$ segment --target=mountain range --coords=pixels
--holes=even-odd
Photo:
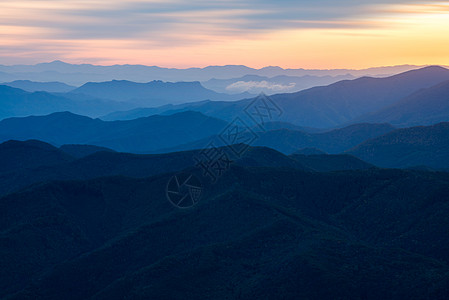
[[[54,61],[47,63],[41,63],[34,65],[14,65],[10,66],[0,65],[0,81],[28,80],[37,81],[60,81],[70,85],[79,86],[87,82],[101,82],[115,80],[126,80],[139,82],[155,80],[172,81],[170,82],[183,81],[199,81],[203,82],[214,78],[221,79],[238,78],[247,75],[255,75],[267,77],[273,77],[282,75],[293,76],[337,76],[350,74],[355,77],[366,76],[386,76],[396,74],[418,68],[418,66],[407,65],[387,67],[372,68],[363,70],[340,69],[334,70],[285,69],[278,67],[268,67],[257,69],[239,65],[217,66],[210,66],[203,68],[192,68],[186,69],[164,68],[155,66],[129,65],[100,66],[88,64],[71,64],[60,61]]]
[[[295,93],[283,94],[278,94],[270,96],[271,101],[279,107],[281,113],[276,121],[282,121],[305,127],[328,128],[347,125],[354,122],[359,123],[364,121],[363,117],[395,104],[414,93],[424,88],[429,88],[449,80],[449,69],[433,66],[407,72],[384,78],[377,78],[365,77],[352,80],[346,80],[335,83],[328,86],[316,87]],[[198,111],[214,117],[229,121],[241,116],[245,117],[245,112],[249,106],[253,105],[257,99],[252,98],[233,102],[208,101],[177,106],[168,106],[159,109],[159,113],[169,114],[175,112],[190,110]],[[371,122],[378,123],[384,123],[380,120],[370,118]],[[140,114],[137,110],[128,112],[132,115]],[[126,112],[116,115],[126,119]]]
[[[381,167],[396,168],[402,168],[424,166],[436,169],[449,169],[449,123],[442,123],[426,127],[422,126],[409,128],[399,129],[373,139],[370,139],[346,152]]]
[[[0,119],[15,117],[35,115],[44,115],[56,112],[66,111],[91,116],[98,116],[110,113],[116,110],[127,109],[131,109],[133,106],[129,104],[108,100],[94,99],[90,97],[84,97],[81,99],[74,97],[68,97],[67,94],[53,94],[45,92],[27,92],[23,90],[4,85],[0,85]]]
[[[251,132],[247,132],[244,136],[250,139],[253,134],[257,135],[252,145],[268,147],[286,154],[291,154],[303,148],[316,148],[328,153],[333,154],[341,153],[369,139],[381,136],[394,130],[395,128],[388,124],[356,124],[344,128],[321,132],[307,132],[300,130],[288,128],[287,126],[259,132],[255,129]],[[200,140],[166,149],[160,149],[156,152],[170,152],[181,151],[206,148],[211,143],[215,146],[226,146],[226,140],[224,141],[217,134]]]
[[[392,105],[356,120],[356,122],[370,122],[374,120],[377,122],[387,122],[399,127],[408,127],[422,125],[432,125],[441,122],[445,122],[449,121],[449,80],[431,87],[420,90]]]
[[[288,123],[305,128],[315,128],[328,129],[358,123],[389,123],[399,127],[406,127],[418,125],[429,125],[448,120],[449,106],[445,100],[448,96],[449,70],[441,67],[427,67],[422,69],[414,70],[389,77],[381,78],[364,77],[353,80],[345,80],[326,86],[316,87],[298,92],[272,95],[267,101],[277,106],[276,117],[267,121]],[[67,111],[92,117],[101,117],[105,120],[128,120],[158,114],[168,115],[185,111],[195,111],[230,122],[239,117],[246,121],[250,126],[254,126],[254,120],[247,116],[248,110],[255,109],[261,96],[255,98],[249,94],[240,94],[234,95],[220,94],[205,88],[198,82],[180,82],[174,83],[158,81],[143,83],[115,80],[108,82],[91,82],[66,93],[30,92],[6,86],[0,86],[0,97],[2,104],[0,111],[0,118],[34,115],[43,115],[55,112]],[[51,84],[27,82],[36,88]]]
[[[35,139],[44,141],[58,146],[66,144],[87,144],[105,147],[124,152],[146,152],[162,148],[173,147],[181,144],[208,137],[221,131],[228,125],[225,121],[208,117],[197,112],[185,112],[169,116],[154,116],[128,121],[120,121],[106,122],[99,119],[94,119],[66,112],[37,116],[21,118],[11,118],[0,121],[0,141],[6,141],[11,139],[24,140]]]
[[[37,183],[52,180],[75,180],[90,179],[107,176],[128,176],[138,178],[142,178],[192,167],[196,165],[195,158],[201,157],[203,150],[199,150],[151,155],[141,155],[126,153],[118,153],[109,149],[87,145],[64,145],[58,148],[46,143],[37,140],[19,141],[12,140],[0,144],[0,154],[2,165],[0,169],[0,195],[7,194]],[[310,156],[300,155],[286,156],[272,149],[261,147],[251,147],[240,157],[235,157],[228,147],[223,147],[219,149],[228,155],[233,164],[248,167],[273,167],[322,172],[343,170],[366,169],[375,167],[349,155],[314,155]]]
[[[137,153],[164,153],[200,149],[211,146],[220,147],[227,146],[229,142],[221,137],[230,124],[225,121],[207,116],[198,112],[188,111],[165,116],[158,115],[127,121],[103,121],[73,114],[66,112],[37,117],[11,118],[0,121],[0,141],[37,139],[59,146],[67,144],[85,144],[84,148],[71,149],[76,152],[89,154],[96,151],[98,147],[105,147],[115,151]],[[423,166],[435,169],[449,169],[448,149],[449,131],[446,123],[429,126],[398,129],[389,124],[356,124],[342,128],[324,131],[306,131],[299,127],[286,123],[267,123],[264,131],[257,127],[249,128],[240,135],[241,139],[248,140],[251,146],[269,147],[286,154],[296,153],[302,148],[314,148],[332,154],[348,153],[376,166],[406,168]]]
[[[435,172],[373,169],[332,172],[316,172],[276,166],[273,155],[282,155],[265,148],[259,148],[250,156],[257,161],[271,161],[271,166],[256,163],[252,166],[234,165],[214,184],[203,178],[201,170],[194,168],[167,171],[161,165],[147,168],[148,172],[156,171],[160,174],[143,178],[133,178],[120,176],[66,181],[48,181],[30,186],[0,198],[0,279],[0,297],[8,299],[94,299],[146,298],[171,299],[185,297],[199,299],[212,298],[321,299],[326,298],[357,299],[419,299],[423,298],[444,299],[448,291],[448,246],[444,233],[449,225],[448,174]],[[202,198],[195,207],[179,211],[166,200],[166,182],[179,171],[188,172],[202,179]],[[97,152],[95,161],[102,161],[102,156],[123,155],[109,152]]]
[[[360,70],[287,70],[277,67],[254,69],[243,66],[206,67],[181,70],[142,66],[114,66],[72,65],[56,61],[37,65],[0,66],[0,96],[0,299],[368,299],[448,299],[449,281],[449,69],[435,66],[421,68],[406,66]],[[321,80],[331,84],[289,93],[253,96],[246,94],[226,95],[222,92],[291,91],[303,85],[314,85]],[[351,79],[331,83],[342,76]]]
[[[132,102],[136,105],[145,106],[159,106],[165,104],[176,104],[195,101],[208,100],[221,100],[225,101],[238,100],[253,96],[247,93],[240,93],[235,95],[231,95],[223,93],[218,93],[203,87],[200,82],[179,82],[173,83],[169,82],[155,81],[144,83],[139,83],[128,81],[119,81],[116,80],[108,82],[90,82],[70,92],[77,94],[84,94],[96,98],[107,99],[124,102]]]
[[[59,93],[63,93],[71,91],[77,87],[68,85],[64,83],[58,82],[36,82],[28,80],[17,80],[15,81],[2,83],[0,84],[16,88],[21,89],[28,92],[38,92]]]
[[[226,146],[231,142],[218,137],[230,125],[222,120],[210,117],[198,112],[187,111],[166,116],[157,115],[126,121],[103,121],[69,113],[56,113],[44,116],[7,119],[0,121],[0,141],[6,141],[12,139],[21,140],[38,139],[58,146],[66,144],[85,144],[109,148],[116,151],[136,153],[163,153],[206,148],[211,142],[216,146]],[[254,138],[250,145],[270,147],[286,154],[292,153],[302,148],[309,147],[318,148],[328,153],[335,154],[341,153],[369,139],[380,136],[395,129],[390,124],[358,124],[339,129],[321,132],[316,132],[286,123],[266,123],[265,132],[256,127],[247,129],[240,137]]]
[[[156,106],[169,103],[182,103],[203,100],[223,100],[230,101],[253,97],[253,95],[246,93],[233,95],[216,93],[203,87],[199,82],[178,82],[174,83],[158,81],[146,83],[140,83],[125,81],[119,81],[88,83],[78,88],[72,87],[59,82],[48,82],[14,81],[0,86],[0,119],[10,117],[36,115],[42,115],[57,112],[66,111],[96,117],[120,110]]]

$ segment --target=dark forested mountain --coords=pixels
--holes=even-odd
[[[154,81],[146,83],[140,83],[122,80],[122,81],[115,80],[107,82],[89,82],[71,92],[104,99],[110,99],[118,101],[128,101],[145,106],[153,106],[169,104],[206,100],[239,100],[243,98],[251,96],[250,94],[240,93],[236,95],[222,94],[210,90],[203,87],[200,82],[178,82],[174,83],[170,82]]]
[[[426,166],[438,169],[449,169],[449,123],[441,123],[436,125],[425,127],[417,127],[401,129],[396,130],[382,136],[364,142],[347,152],[366,161],[382,167],[388,167],[399,168],[419,166]]]
[[[85,157],[98,152],[116,152],[113,150],[105,147],[101,147],[92,145],[68,144],[60,146],[59,148],[60,150],[72,156],[73,157],[80,158]]]
[[[120,175],[136,177],[145,177],[188,168],[197,164],[195,158],[201,158],[201,150],[162,154],[158,155],[142,155],[112,152],[109,148],[106,152],[103,148],[85,145],[68,145],[58,148],[39,141],[8,141],[0,145],[0,154],[5,166],[0,168],[0,195],[12,192],[29,185],[44,181],[61,179],[62,180],[89,179],[106,176],[116,176]],[[289,168],[312,171],[319,171],[323,168],[317,169],[307,167],[294,158],[286,156],[272,149],[260,147],[249,147],[242,157],[237,157],[227,148],[221,148],[227,155],[229,161],[242,166],[277,167]],[[92,154],[86,155],[89,150]],[[347,169],[344,167],[335,169]]]
[[[376,167],[375,166],[365,162],[351,155],[344,155],[346,154],[338,155],[316,154],[307,155],[301,154],[295,154],[288,156],[291,158],[299,162],[303,166],[312,170],[322,172],[326,172],[348,170],[363,170],[368,169]]]
[[[56,148],[51,145],[37,140],[19,141],[11,140],[0,144],[0,173],[32,168],[43,166],[49,166],[68,162],[72,160],[72,157],[68,154]]]
[[[17,81],[2,83],[2,85],[8,86],[24,90],[28,92],[35,92],[40,91],[54,93],[63,93],[68,92],[76,88],[76,87],[68,85],[64,83],[58,82],[38,82],[27,80],[15,80]]]
[[[172,174],[160,175],[144,179],[118,177],[79,181],[53,182],[37,185],[16,193],[0,198],[0,221],[1,241],[0,296],[10,299],[118,299],[129,298],[152,299],[175,299],[183,297],[194,299],[244,298],[249,299],[327,299],[331,298],[352,299],[444,299],[448,292],[449,256],[446,232],[449,225],[449,174],[393,170],[377,170],[318,173],[275,168],[252,168],[233,166],[214,186],[204,180],[202,200],[189,210],[177,210],[166,200],[165,187]],[[188,170],[200,176],[200,171]]]
[[[66,145],[58,148],[39,141],[8,141],[0,145],[0,153],[3,164],[0,170],[0,195],[6,194],[35,183],[51,180],[76,180],[89,179],[106,176],[116,176],[121,175],[141,178],[191,167],[197,164],[195,158],[201,157],[202,150],[189,151],[154,155],[142,155],[113,152],[109,149],[86,145]],[[227,147],[219,148],[226,153],[228,158],[233,164],[252,167],[274,167],[323,172],[341,170],[366,169],[374,167],[373,166],[349,155],[298,155],[286,156],[272,149],[261,147],[251,147],[240,157],[236,157]]]
[[[11,139],[25,140],[30,139],[38,139],[55,145],[74,144],[87,144],[110,148],[117,151],[128,152],[145,152],[163,148],[173,147],[185,143],[207,137],[222,131],[228,125],[224,121],[208,117],[197,112],[185,112],[168,116],[154,116],[128,121],[120,121],[108,122],[64,112],[44,116],[7,119],[0,121],[0,140],[5,141]]]
[[[327,153],[319,149],[311,147],[305,147],[307,148],[302,148],[298,150],[291,154],[306,155],[322,155],[327,154]]]
[[[370,114],[359,119],[356,121],[361,121],[372,122],[374,119],[377,122],[388,122],[394,125],[402,127],[407,127],[421,125],[432,125],[441,122],[445,122],[449,121],[449,81],[447,81],[426,89],[423,89],[405,98],[393,105],[385,108],[377,112]]]

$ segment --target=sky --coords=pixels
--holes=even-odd
[[[0,0],[0,65],[27,64],[60,60],[71,63],[87,63],[103,65],[120,64],[139,64],[181,68],[188,67],[204,67],[210,65],[245,65],[251,67],[280,66],[286,68],[331,69],[338,68],[349,68],[360,69],[369,67],[408,64],[419,65],[449,65],[449,1],[319,0],[229,0],[223,1],[187,0],[133,0],[129,1],[109,0]]]

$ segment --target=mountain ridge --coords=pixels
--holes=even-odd
[[[66,83],[72,85],[79,86],[89,81],[107,81],[115,79],[122,80],[141,81],[143,77],[152,80],[179,81],[185,80],[202,81],[206,81],[213,78],[222,79],[241,77],[249,74],[254,75],[273,77],[279,75],[300,76],[308,75],[317,76],[329,75],[332,76],[345,75],[349,73],[358,77],[366,75],[377,76],[382,76],[394,74],[420,67],[418,66],[407,65],[386,67],[378,67],[361,70],[342,69],[330,70],[315,70],[283,68],[278,67],[274,68],[267,67],[259,69],[236,65],[220,66],[210,66],[202,68],[192,68],[182,69],[164,68],[155,66],[133,65],[121,65],[105,66],[86,64],[71,64],[60,61],[55,61],[48,63],[42,63],[34,65],[14,65],[10,66],[0,65],[0,72],[6,73],[4,78],[0,76],[0,81],[4,81],[21,80],[25,79],[39,81],[57,81],[61,80]]]
[[[403,168],[419,166],[427,166],[436,169],[449,169],[449,122],[444,122],[435,125],[427,126],[419,126],[415,127],[398,129],[379,137],[365,141],[354,148],[347,151],[346,153],[356,156],[363,160],[374,164],[381,167],[398,168]]]
[[[108,99],[116,101],[131,101],[137,104],[149,106],[153,106],[171,104],[176,104],[194,101],[211,100],[219,100],[226,101],[239,100],[251,96],[249,93],[243,93],[232,95],[215,92],[206,88],[199,81],[189,82],[165,82],[158,80],[145,83],[141,83],[125,80],[114,80],[105,82],[89,82],[74,90],[70,93],[83,94],[103,99]]]
[[[121,177],[103,178],[85,181],[59,181],[43,184],[15,194],[0,198],[0,214],[10,215],[0,223],[2,232],[8,232],[8,238],[17,241],[4,261],[9,263],[25,257],[20,268],[2,268],[3,287],[10,299],[41,298],[53,299],[98,297],[104,299],[134,295],[143,298],[165,297],[176,298],[181,294],[196,298],[235,297],[239,295],[251,298],[261,297],[295,299],[300,295],[312,299],[328,298],[337,295],[343,298],[360,297],[371,291],[369,299],[387,298],[392,299],[414,298],[413,295],[425,295],[435,299],[443,299],[447,290],[448,256],[444,249],[444,240],[435,238],[432,233],[444,230],[448,224],[445,216],[449,208],[447,198],[439,198],[447,192],[448,174],[395,170],[372,170],[329,173],[313,173],[286,169],[232,167],[216,185],[205,185],[204,199],[190,211],[177,211],[166,200],[163,186],[173,173],[138,180]],[[30,249],[41,264],[52,266],[47,273],[39,268],[31,268],[28,262],[30,247],[23,242],[25,237],[40,238],[53,247],[49,249],[38,246]],[[28,280],[20,285],[12,284],[11,276],[29,278],[30,270],[36,280]],[[223,286],[222,278],[241,276],[245,280]],[[21,214],[14,213],[23,207],[31,208]],[[398,196],[391,194],[392,187],[398,189]],[[396,221],[383,224],[379,219]],[[273,273],[276,269],[277,279],[273,282]],[[36,203],[35,195],[41,195]]]
[[[128,121],[104,121],[74,114],[69,112],[54,113],[46,116],[38,116],[19,118],[11,118],[0,121],[0,141],[15,139],[23,140],[36,139],[48,142],[54,145],[73,144],[87,144],[110,148],[117,151],[128,152],[143,152],[166,146],[174,146],[178,144],[206,137],[221,131],[226,127],[227,123],[219,119],[206,116],[198,112],[189,111],[167,116],[156,115]]]
[[[317,128],[332,128],[345,125],[369,113],[375,112],[397,102],[422,88],[427,88],[445,81],[449,80],[449,70],[438,66],[432,66],[414,70],[388,77],[380,78],[364,77],[352,80],[345,80],[323,87],[315,87],[294,93],[286,94],[275,94],[268,98],[279,107],[282,113],[276,121],[288,122],[299,126]],[[187,105],[173,106],[159,110],[159,113],[169,114],[186,110],[195,110],[230,122],[242,113],[261,96],[255,98],[242,100],[229,103],[221,101],[199,103]]]
[[[355,121],[366,121],[375,120],[388,122],[400,127],[408,127],[422,125],[426,126],[449,121],[449,81],[445,81],[429,88],[420,90],[414,93],[391,106],[386,107],[381,110],[360,118]]]

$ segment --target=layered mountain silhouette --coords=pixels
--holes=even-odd
[[[77,87],[68,85],[64,83],[60,82],[38,82],[27,80],[17,80],[15,81],[2,83],[0,84],[4,85],[24,90],[28,92],[36,92],[40,91],[52,93],[63,93],[71,91]]]
[[[312,299],[332,298],[401,299],[433,298],[444,299],[448,291],[447,240],[444,233],[449,225],[447,217],[449,210],[448,194],[449,176],[445,173],[391,170],[348,171],[329,173],[308,172],[291,169],[245,167],[234,165],[215,185],[204,181],[202,200],[190,210],[176,210],[165,197],[165,185],[174,173],[140,179],[113,177],[75,181],[57,181],[40,184],[0,198],[1,232],[5,247],[1,248],[0,295],[9,299],[166,298],[237,298],[296,299],[300,297]],[[202,177],[200,170],[186,170]]]
[[[100,117],[103,121],[122,121],[131,120],[139,118],[146,117],[154,115],[168,115],[181,111],[189,111],[187,110],[183,110],[183,108],[200,105],[211,102],[210,100],[206,100],[202,101],[198,101],[193,103],[189,102],[182,104],[175,105],[169,104],[157,107],[137,108],[125,111],[118,111],[110,113]]]
[[[203,68],[176,69],[170,68],[171,69],[154,66],[128,65],[102,66],[86,64],[75,65],[56,60],[48,63],[41,63],[34,65],[18,65],[8,66],[0,65],[0,81],[26,80],[41,81],[62,81],[71,85],[79,86],[87,82],[101,82],[113,80],[126,80],[140,82],[144,79],[150,80],[179,81],[206,81],[213,78],[220,79],[238,78],[249,74],[268,77],[273,77],[282,75],[293,76],[337,76],[350,74],[357,77],[364,76],[382,76],[394,74],[418,68],[418,66],[407,65],[364,69],[365,70],[353,70],[349,69],[327,70],[285,69],[278,67],[268,67],[257,69],[239,65],[217,66],[211,66]]]
[[[419,91],[449,80],[449,70],[439,67],[427,67],[422,69],[410,71],[386,78],[375,78],[365,77],[353,80],[345,80],[326,86],[313,88],[290,94],[279,94],[271,96],[272,101],[281,109],[279,116],[271,121],[291,123],[297,126],[317,128],[329,128],[355,122],[381,123],[390,121],[401,126],[415,125],[419,124],[426,125],[436,121],[445,121],[447,113],[443,106],[446,91],[444,83],[426,91]],[[246,114],[246,110],[255,102],[248,94],[230,95],[222,94],[206,89],[198,82],[186,82],[170,83],[159,81],[144,83],[114,80],[109,82],[88,83],[69,93],[50,94],[45,92],[37,92],[31,93],[5,86],[0,86],[0,95],[3,104],[0,110],[0,118],[15,116],[40,115],[64,111],[95,117],[108,114],[114,111],[133,110],[121,112],[106,116],[104,120],[130,119],[157,114],[170,114],[191,110],[228,121]],[[157,108],[136,109],[136,107],[163,105]],[[224,101],[200,101],[205,99],[218,100],[239,100],[234,102]],[[418,112],[422,115],[411,118],[412,112]],[[434,104],[427,104],[424,99],[433,99]],[[183,104],[166,105],[171,102]]]
[[[393,104],[414,92],[422,88],[427,88],[449,79],[449,70],[441,67],[427,67],[422,69],[410,71],[386,78],[375,78],[365,77],[349,81],[343,81],[324,87],[317,87],[297,93],[276,95],[272,96],[273,101],[279,105],[284,113],[281,120],[302,126],[317,127],[328,127],[337,126],[367,113],[372,112]]]
[[[347,152],[358,157],[366,161],[382,167],[401,168],[420,166],[426,166],[438,169],[449,169],[449,123],[441,123],[436,125],[425,127],[424,126],[396,130],[382,136],[366,141]]]
[[[80,158],[85,157],[98,152],[115,152],[114,150],[104,147],[102,147],[91,145],[69,144],[65,144],[67,145],[62,145],[59,149],[68,154],[76,158]]]
[[[192,167],[198,164],[196,160],[202,157],[202,150],[196,150],[154,155],[142,155],[114,152],[109,149],[86,145],[65,145],[59,148],[40,141],[31,140],[29,141],[8,141],[0,145],[0,153],[3,164],[0,170],[0,195],[10,193],[29,185],[50,180],[73,180],[90,179],[100,177],[121,175],[141,178]],[[229,161],[233,164],[249,167],[273,167],[323,172],[345,170],[367,169],[375,167],[349,155],[296,155],[286,156],[272,149],[263,147],[249,147],[243,156],[238,157],[227,147],[219,148],[226,153]]]
[[[45,116],[6,119],[0,122],[0,141],[6,141],[12,139],[22,140],[37,139],[59,146],[66,144],[85,144],[109,148],[116,151],[136,153],[164,153],[197,149],[208,147],[211,143],[216,146],[227,146],[229,142],[219,137],[229,125],[226,121],[208,117],[198,112],[189,111],[166,116],[158,115],[126,121],[104,121],[68,113],[57,113]],[[267,123],[264,131],[256,127],[249,129],[245,136],[255,137],[250,145],[270,147],[286,154],[292,153],[302,148],[311,147],[320,149],[328,153],[335,154],[343,152],[369,139],[378,137],[395,129],[390,124],[359,124],[324,132],[316,132],[312,129],[302,128],[291,124],[274,122]]]
[[[109,149],[86,145],[65,145],[59,148],[43,142],[31,140],[32,141],[8,141],[0,145],[0,154],[5,167],[0,168],[0,194],[6,194],[36,183],[51,180],[74,180],[89,179],[106,176],[116,176],[121,175],[141,178],[192,167],[198,164],[195,159],[202,158],[202,150],[189,151],[154,155],[142,155],[114,152]],[[300,162],[293,157],[289,157],[269,148],[257,147],[249,147],[244,156],[236,157],[229,148],[220,148],[226,153],[230,163],[243,166],[260,167],[279,167],[312,171],[321,171],[322,167],[314,169],[312,163],[310,168],[304,165],[305,159]],[[348,168],[342,165],[333,170],[343,170]]]
[[[351,125],[340,129],[336,129],[328,131],[311,133],[300,130],[293,130],[294,126],[282,125],[283,123],[274,123],[272,124],[267,124],[266,131],[257,131],[257,127],[247,131],[243,136],[249,139],[256,135],[252,145],[268,147],[279,151],[286,154],[291,154],[303,148],[318,148],[328,153],[335,154],[343,152],[369,139],[383,135],[396,129],[388,124],[361,124]],[[170,152],[197,149],[208,147],[211,143],[216,146],[226,146],[226,141],[219,136],[212,136],[200,140],[170,148],[157,150],[157,152]],[[276,126],[280,126],[278,130]]]
[[[128,81],[119,81],[115,80],[113,81],[96,83],[92,82],[87,83],[80,87],[72,91],[72,93],[83,94],[104,99],[111,99],[117,101],[131,101],[136,104],[144,106],[155,106],[167,104],[176,104],[195,101],[208,100],[239,100],[251,96],[250,94],[240,93],[236,95],[231,95],[223,93],[218,93],[203,87],[200,82],[178,82],[174,83],[170,82],[154,81],[146,83],[140,83]]]
[[[365,162],[351,155],[337,155],[315,154],[306,155],[302,154],[294,154],[292,155],[288,156],[297,161],[303,166],[311,169],[315,171],[324,172],[338,171],[349,170],[363,170],[368,169],[375,168],[375,166],[371,164]]]
[[[27,79],[36,81],[9,82],[24,89],[0,85],[0,146],[0,299],[420,299],[446,299],[449,292],[449,246],[447,235],[449,224],[449,128],[448,117],[449,69],[430,67],[410,71],[411,66],[354,71],[342,70],[285,70],[274,66],[258,70],[240,66],[212,67],[180,70],[141,66],[114,66],[72,65],[57,61],[33,66],[0,66],[0,81]],[[312,88],[291,94],[219,100],[222,95],[205,88],[198,82],[169,83],[160,81],[141,83],[113,79],[142,80],[207,80],[219,90],[234,84],[268,81],[283,86],[294,77],[305,76],[300,80],[333,80],[337,76],[381,75],[400,70],[409,72],[382,78],[364,77]],[[95,81],[67,93],[64,86],[47,79],[54,77],[69,84],[65,79]],[[179,103],[141,109],[136,107],[158,101]],[[180,208],[182,199],[191,197],[191,205]]]
[[[226,129],[229,124],[225,121],[209,117],[197,112],[189,111],[166,116],[158,115],[126,121],[103,121],[65,112],[44,116],[6,119],[0,122],[0,141],[15,139],[19,140],[38,139],[58,146],[66,144],[85,144],[109,148],[116,151],[138,153],[162,153],[205,148],[212,142],[217,146],[226,146],[228,142],[216,137]],[[330,153],[340,153],[351,148],[364,141],[384,134],[395,129],[389,124],[360,124],[325,132],[319,132],[313,129],[300,127],[287,123],[273,122],[265,124],[264,131],[257,127],[250,128],[257,138],[253,141],[252,145],[269,147],[287,154],[292,153],[303,147],[315,147]]]
[[[316,87],[295,93],[271,95],[270,99],[281,109],[282,113],[275,121],[286,122],[305,127],[326,128],[344,125],[367,114],[372,113],[394,104],[406,97],[424,88],[428,88],[445,81],[449,80],[449,70],[438,66],[432,66],[395,75],[390,77],[382,78],[365,77],[352,80],[346,80],[322,87]],[[186,105],[167,107],[163,110],[165,114],[189,110],[195,110],[211,116],[230,121],[237,117],[244,115],[245,110],[254,103],[255,99],[246,99],[235,102],[215,102],[211,101]],[[131,114],[136,114],[137,110],[133,110]],[[122,118],[127,115],[122,113]]]
[[[294,152],[293,154],[304,155],[320,155],[327,154],[327,153],[319,149],[311,147],[305,147],[307,148],[302,148]]]
[[[68,162],[72,160],[72,157],[68,153],[60,151],[52,145],[35,140],[23,141],[17,141],[11,140],[0,144],[0,173],[22,170],[23,169],[35,168],[43,166],[49,166]]]
[[[365,121],[369,122],[373,120],[377,122],[387,122],[400,127],[408,127],[420,125],[430,125],[449,121],[449,81],[446,81],[435,86],[421,90],[405,98],[393,105],[385,108],[377,112],[373,113],[361,118],[356,121]]]
[[[147,152],[158,149],[171,147],[210,136],[222,131],[228,124],[224,121],[209,117],[197,112],[185,112],[169,116],[154,116],[128,121],[105,122],[99,119],[94,119],[66,112],[44,116],[7,119],[0,121],[0,140],[5,141],[11,139],[25,140],[32,139],[38,139],[55,145],[74,144],[87,144],[110,148],[117,151],[128,152]]]
[[[63,95],[56,95],[45,92],[35,92],[31,93],[23,90],[3,85],[0,85],[0,119],[17,116],[44,115],[56,112],[65,111],[93,116],[103,115],[118,109],[131,108],[128,104],[107,100],[101,100],[88,98],[84,99],[72,99]]]

